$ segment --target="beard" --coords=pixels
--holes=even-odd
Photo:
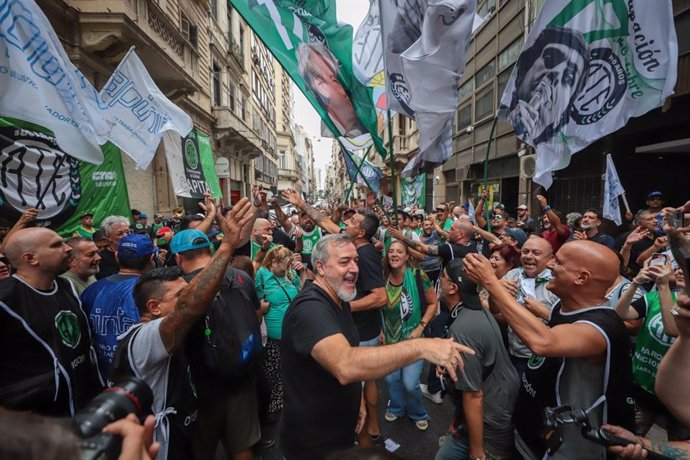
[[[336,294],[342,301],[347,302],[354,300],[357,294],[357,290],[354,286],[351,291],[344,285],[344,280],[326,275],[325,278],[326,281],[336,293]],[[353,281],[356,281],[356,276],[355,276]]]

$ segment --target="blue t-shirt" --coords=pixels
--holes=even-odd
[[[125,332],[133,325],[138,323],[141,318],[133,297],[133,289],[139,277],[138,275],[124,275],[114,274],[91,285],[82,292],[81,299],[84,310],[88,316],[89,324],[92,334],[92,343],[97,355],[99,370],[104,380],[108,378],[117,343],[117,337]]]

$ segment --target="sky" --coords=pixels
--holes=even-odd
[[[297,86],[293,84],[293,92],[295,100],[295,108],[294,117],[295,123],[303,126],[311,138],[314,152],[314,156],[315,168],[323,170],[321,177],[325,179],[325,174],[327,165],[330,161],[332,139],[328,138],[321,138],[320,131],[321,122],[319,116]],[[353,26],[355,32],[366,15],[369,7],[369,0],[336,0],[338,18],[342,22],[350,24]]]

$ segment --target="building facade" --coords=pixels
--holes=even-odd
[[[62,42],[71,60],[98,89],[103,86],[129,48],[133,46],[160,90],[192,118],[195,129],[211,137],[224,203],[231,203],[248,194],[252,185],[258,184],[266,187],[277,184],[276,120],[274,95],[275,61],[254,35],[239,14],[224,1],[218,0],[37,0]],[[149,212],[167,212],[183,204],[196,211],[195,203],[185,203],[175,195],[170,182],[164,153],[160,147],[150,166],[144,171],[135,170],[133,161],[126,155],[122,155],[131,206]]]

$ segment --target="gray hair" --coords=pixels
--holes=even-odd
[[[572,228],[577,220],[581,218],[582,214],[578,212],[572,212],[567,214],[566,218],[566,222],[568,226]]]
[[[328,247],[333,245],[338,246],[344,246],[348,244],[352,244],[352,239],[345,234],[332,234],[324,236],[318,240],[311,253],[311,258],[312,266],[315,267],[317,262],[321,262],[322,264],[326,264],[328,257]]]
[[[112,215],[107,217],[101,222],[100,229],[106,237],[110,234],[112,227],[116,225],[123,224],[129,227],[129,219],[123,216]]]

